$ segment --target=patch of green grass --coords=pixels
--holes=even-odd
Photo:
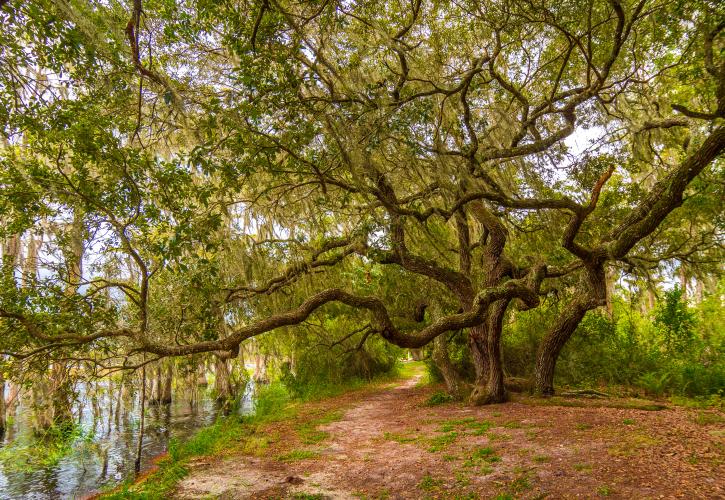
[[[243,442],[241,449],[242,453],[248,455],[261,456],[269,446],[270,442],[270,438],[266,436],[248,436]]]
[[[287,462],[299,461],[314,458],[318,456],[318,453],[314,451],[308,450],[297,449],[278,456],[276,460]]]
[[[534,462],[541,463],[546,463],[550,461],[551,459],[550,457],[543,455],[537,455],[533,457]]]
[[[454,455],[443,455],[442,458],[445,461],[450,462],[454,461],[458,459],[458,457]]]
[[[477,459],[490,457],[494,455],[495,451],[493,448],[489,447],[485,447],[483,448],[479,448],[475,449],[471,455],[472,458],[476,458]]]
[[[431,407],[436,406],[448,403],[453,401],[453,397],[446,393],[442,391],[437,391],[430,396],[423,405]]]
[[[455,476],[457,484],[460,487],[465,487],[470,485],[471,484],[471,480],[469,476],[465,472],[461,471],[457,471],[456,473],[455,471]]]
[[[444,422],[446,423],[457,426],[466,426],[475,422],[477,420],[473,417],[464,417],[466,418],[448,420],[448,421]]]
[[[387,489],[383,489],[376,494],[375,497],[378,500],[387,500],[389,499],[391,495],[389,490]]]
[[[434,453],[440,451],[447,446],[452,443],[456,440],[458,436],[458,432],[450,432],[442,435],[434,437],[429,440],[429,445],[428,452]]]
[[[581,472],[591,472],[592,468],[593,467],[589,464],[583,463],[577,463],[576,465],[575,463],[573,467],[576,471]]]
[[[188,474],[188,470],[182,465],[174,462],[161,464],[161,469],[153,475],[151,481],[145,481],[140,484],[133,484],[130,480],[121,484],[112,492],[102,494],[101,498],[108,500],[149,499],[167,498],[170,491],[172,491],[176,484],[184,478]]]
[[[470,425],[469,428],[473,431],[472,434],[476,436],[480,436],[485,435],[488,431],[493,425],[493,423],[486,421],[479,421]]]
[[[455,428],[454,424],[446,423],[444,424],[443,424],[439,427],[438,432],[449,432],[454,430]]]
[[[465,424],[465,429],[471,431],[473,435],[484,435],[494,424],[491,422],[483,420],[478,421],[474,419],[472,419]]]
[[[385,440],[394,441],[402,444],[415,442],[417,439],[417,437],[404,434],[397,433],[385,432],[384,437]]]
[[[443,484],[443,480],[434,478],[430,474],[426,474],[422,479],[419,484],[419,488],[424,491],[431,491],[438,488]]]
[[[538,436],[538,434],[542,431],[539,429],[527,429],[525,432],[526,438],[529,440],[535,440]]]
[[[520,494],[525,491],[532,487],[529,479],[527,475],[521,475],[515,479],[509,484],[509,488],[512,493],[516,494]]]
[[[489,439],[494,441],[496,440],[500,441],[509,440],[511,439],[511,436],[507,434],[498,433],[490,432],[488,435]]]
[[[517,429],[522,427],[522,424],[519,422],[513,421],[509,421],[503,425],[503,427],[511,429]]]
[[[328,497],[322,494],[313,494],[301,492],[299,493],[295,493],[292,497],[292,498],[300,500],[322,500]]]
[[[321,442],[325,440],[329,437],[329,433],[327,432],[308,427],[303,427],[298,430],[298,434],[303,443],[308,444],[316,444]]]
[[[501,458],[495,454],[495,450],[490,447],[481,447],[475,449],[463,463],[463,467],[475,467],[480,465],[483,463],[495,463],[501,461]]]
[[[608,454],[615,456],[632,456],[639,452],[641,449],[657,445],[661,441],[643,433],[637,433],[620,437],[617,444],[608,449]]]
[[[296,431],[302,442],[306,444],[316,444],[323,441],[329,437],[329,433],[328,432],[317,429],[317,426],[331,421],[327,415],[323,416],[324,417],[303,422],[297,426]]]
[[[725,419],[722,416],[712,412],[708,412],[700,411],[695,418],[695,422],[699,425],[704,425],[720,424],[725,423]]]
[[[608,486],[604,485],[606,486],[601,486],[597,489],[597,493],[602,496],[608,496],[612,493],[612,489]]]
[[[316,444],[326,440],[329,436],[328,432],[317,429],[318,426],[327,424],[342,419],[344,413],[339,410],[335,410],[307,422],[303,423],[297,427],[297,433],[304,444]]]
[[[313,424],[316,425],[323,425],[338,421],[342,419],[344,415],[344,411],[340,410],[334,410],[326,413],[322,416],[314,419]]]
[[[626,419],[623,419],[622,423],[626,425],[633,425],[636,423],[634,419],[624,418]]]
[[[440,422],[439,432],[449,432],[455,429],[462,431],[473,431],[473,435],[484,435],[493,424],[490,422],[477,420],[473,417],[467,417],[460,419],[453,419]]]

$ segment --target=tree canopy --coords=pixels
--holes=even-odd
[[[550,395],[557,356],[588,311],[607,304],[607,267],[642,275],[673,259],[716,269],[722,258],[722,152],[725,147],[725,12],[718,2],[640,0],[423,2],[251,1],[229,2],[150,0],[125,3],[66,0],[27,2],[9,0],[0,10],[0,125],[0,237],[5,238],[0,304],[1,351],[22,363],[49,358],[87,360],[102,370],[130,368],[157,358],[207,352],[233,357],[247,339],[300,324],[324,312],[344,319],[361,346],[375,337],[408,349],[433,343],[451,391],[459,387],[454,371],[446,371],[446,333],[467,329],[474,370],[473,403],[499,402],[505,398],[500,347],[504,321],[516,310],[538,308],[546,297],[556,296],[566,303],[538,347],[535,389]],[[43,229],[53,236],[38,271],[21,266],[16,236]]]

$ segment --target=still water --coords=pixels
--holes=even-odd
[[[2,442],[3,451],[20,450],[6,455],[0,463],[0,499],[39,499],[84,498],[104,487],[111,486],[134,476],[134,464],[139,428],[140,407],[137,396],[128,401],[119,413],[108,395],[90,401],[81,387],[81,406],[77,409],[76,419],[80,422],[78,436],[57,459],[41,465],[26,464],[24,458],[27,454],[40,453],[32,450],[34,443],[30,426],[31,413],[27,405],[20,404],[15,411],[12,424]],[[147,406],[142,453],[142,470],[151,468],[153,458],[167,451],[170,439],[183,440],[194,434],[196,430],[213,423],[222,413],[220,406],[207,395],[206,391],[200,391],[194,404],[182,399],[174,400],[171,404]],[[252,382],[247,387],[238,411],[245,413],[252,411]]]

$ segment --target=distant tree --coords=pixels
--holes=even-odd
[[[655,309],[654,324],[662,333],[664,338],[664,344],[667,350],[673,352],[684,352],[690,345],[694,338],[694,329],[696,322],[696,317],[694,312],[689,309],[686,301],[683,296],[683,290],[676,285],[672,290],[664,292],[664,301]]]

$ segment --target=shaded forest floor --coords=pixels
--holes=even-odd
[[[421,372],[408,380],[302,405],[292,418],[264,424],[240,446],[214,457],[197,458],[187,464],[188,476],[177,485],[173,498],[540,498],[595,497],[630,498],[725,498],[725,419],[721,411],[651,406],[640,400],[609,399],[603,400],[562,399],[544,400],[519,396],[505,404],[476,408],[453,402],[428,408],[425,403],[436,387],[418,387]]]

